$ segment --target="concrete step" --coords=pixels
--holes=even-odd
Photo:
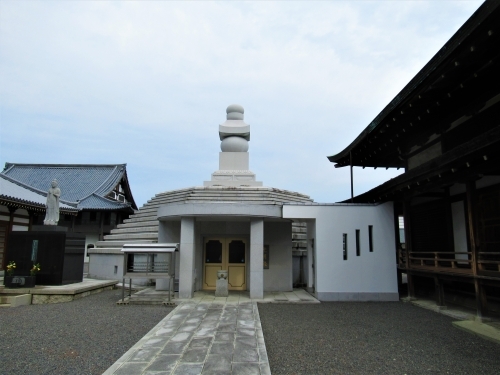
[[[307,238],[307,234],[296,233],[292,233],[292,240],[305,240],[306,242]]]
[[[155,212],[143,212],[135,214],[132,216],[130,216],[128,220],[135,218],[135,219],[140,218],[148,218],[148,220],[156,220],[157,218],[157,214],[155,209]]]
[[[142,210],[140,210],[133,215],[137,217],[142,217],[147,215],[152,216],[156,216],[156,211],[157,213],[158,209],[157,207],[151,207],[153,208],[149,208]]]
[[[142,233],[146,233],[151,232],[158,233],[159,226],[157,225],[155,226],[148,226],[132,227],[115,229],[111,230],[111,234],[113,235],[118,234],[137,233],[141,232]]]
[[[105,235],[104,238],[105,242],[107,240],[113,241],[114,240],[125,240],[129,239],[136,240],[142,239],[149,240],[153,240],[158,238],[158,233],[156,232],[150,232],[146,233],[127,233],[117,234]]]
[[[1,295],[0,298],[0,306],[3,307],[15,307],[25,305],[30,305],[32,297],[31,294],[11,294],[7,295]]]
[[[12,297],[12,295],[1,295],[0,298],[0,304],[8,304],[10,305]]]
[[[155,215],[153,218],[152,216],[144,217],[136,217],[136,215],[134,215],[129,218],[130,219],[126,219],[125,218],[124,223],[130,223],[141,222],[157,220]]]
[[[158,227],[158,220],[152,220],[150,221],[145,221],[129,222],[122,224],[118,224],[117,227],[119,229],[132,228],[145,227],[150,226],[154,226]]]

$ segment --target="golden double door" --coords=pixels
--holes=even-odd
[[[204,243],[203,289],[208,290],[216,290],[217,270],[228,270],[228,290],[246,290],[246,271],[247,249],[247,241],[240,238],[205,238]]]

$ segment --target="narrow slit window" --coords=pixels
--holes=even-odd
[[[373,252],[373,226],[371,225],[368,226],[369,244],[369,251],[372,252]]]
[[[360,256],[360,230],[358,229],[356,229],[356,255],[359,256]]]
[[[345,233],[343,233],[343,260],[347,260],[347,234]]]

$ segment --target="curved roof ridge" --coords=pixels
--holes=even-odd
[[[113,175],[116,171],[118,167],[119,166],[115,166],[113,170],[108,176],[108,178],[103,181],[94,191],[93,193],[95,193],[101,189],[104,185],[108,183],[108,182],[113,176]],[[105,193],[109,193],[109,191],[108,191]],[[121,176],[120,177],[121,179]]]
[[[50,182],[55,178],[59,181],[59,185],[62,191],[61,202],[77,206],[79,201],[84,200],[89,197],[94,193],[105,197],[121,180],[126,194],[126,200],[132,204],[129,206],[136,209],[132,194],[126,175],[126,163],[114,164],[41,164],[5,163],[5,169],[0,173],[12,179],[15,179],[18,184],[38,193],[46,195],[48,191],[44,189],[50,187]],[[93,200],[98,206],[88,208],[98,208],[100,200]]]
[[[104,197],[94,193],[92,193],[83,199],[79,202],[79,206],[87,200],[91,198],[93,198],[106,203],[112,207],[99,207],[99,209],[104,209],[123,208],[127,208],[131,207],[131,202],[123,202],[115,201],[111,199]]]
[[[10,169],[15,166],[26,166],[49,167],[59,168],[68,167],[116,167],[121,166],[126,167],[127,163],[115,164],[97,164],[93,163],[89,164],[61,164],[39,163],[16,163],[6,162],[3,173],[7,172]]]

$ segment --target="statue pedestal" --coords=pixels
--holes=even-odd
[[[221,278],[222,279],[217,279],[216,284],[215,298],[216,297],[228,297],[228,283],[227,279]]]
[[[68,232],[67,228],[59,226],[33,226],[32,231],[16,231],[10,233],[7,245],[7,258],[17,263],[16,275],[29,275],[31,267],[36,263],[40,264],[41,270],[36,276],[36,282],[40,285],[61,285],[79,282],[83,281],[83,272],[85,248],[85,234]]]
[[[44,232],[67,232],[68,230],[68,228],[66,227],[54,225],[33,225],[31,230],[33,231]]]

